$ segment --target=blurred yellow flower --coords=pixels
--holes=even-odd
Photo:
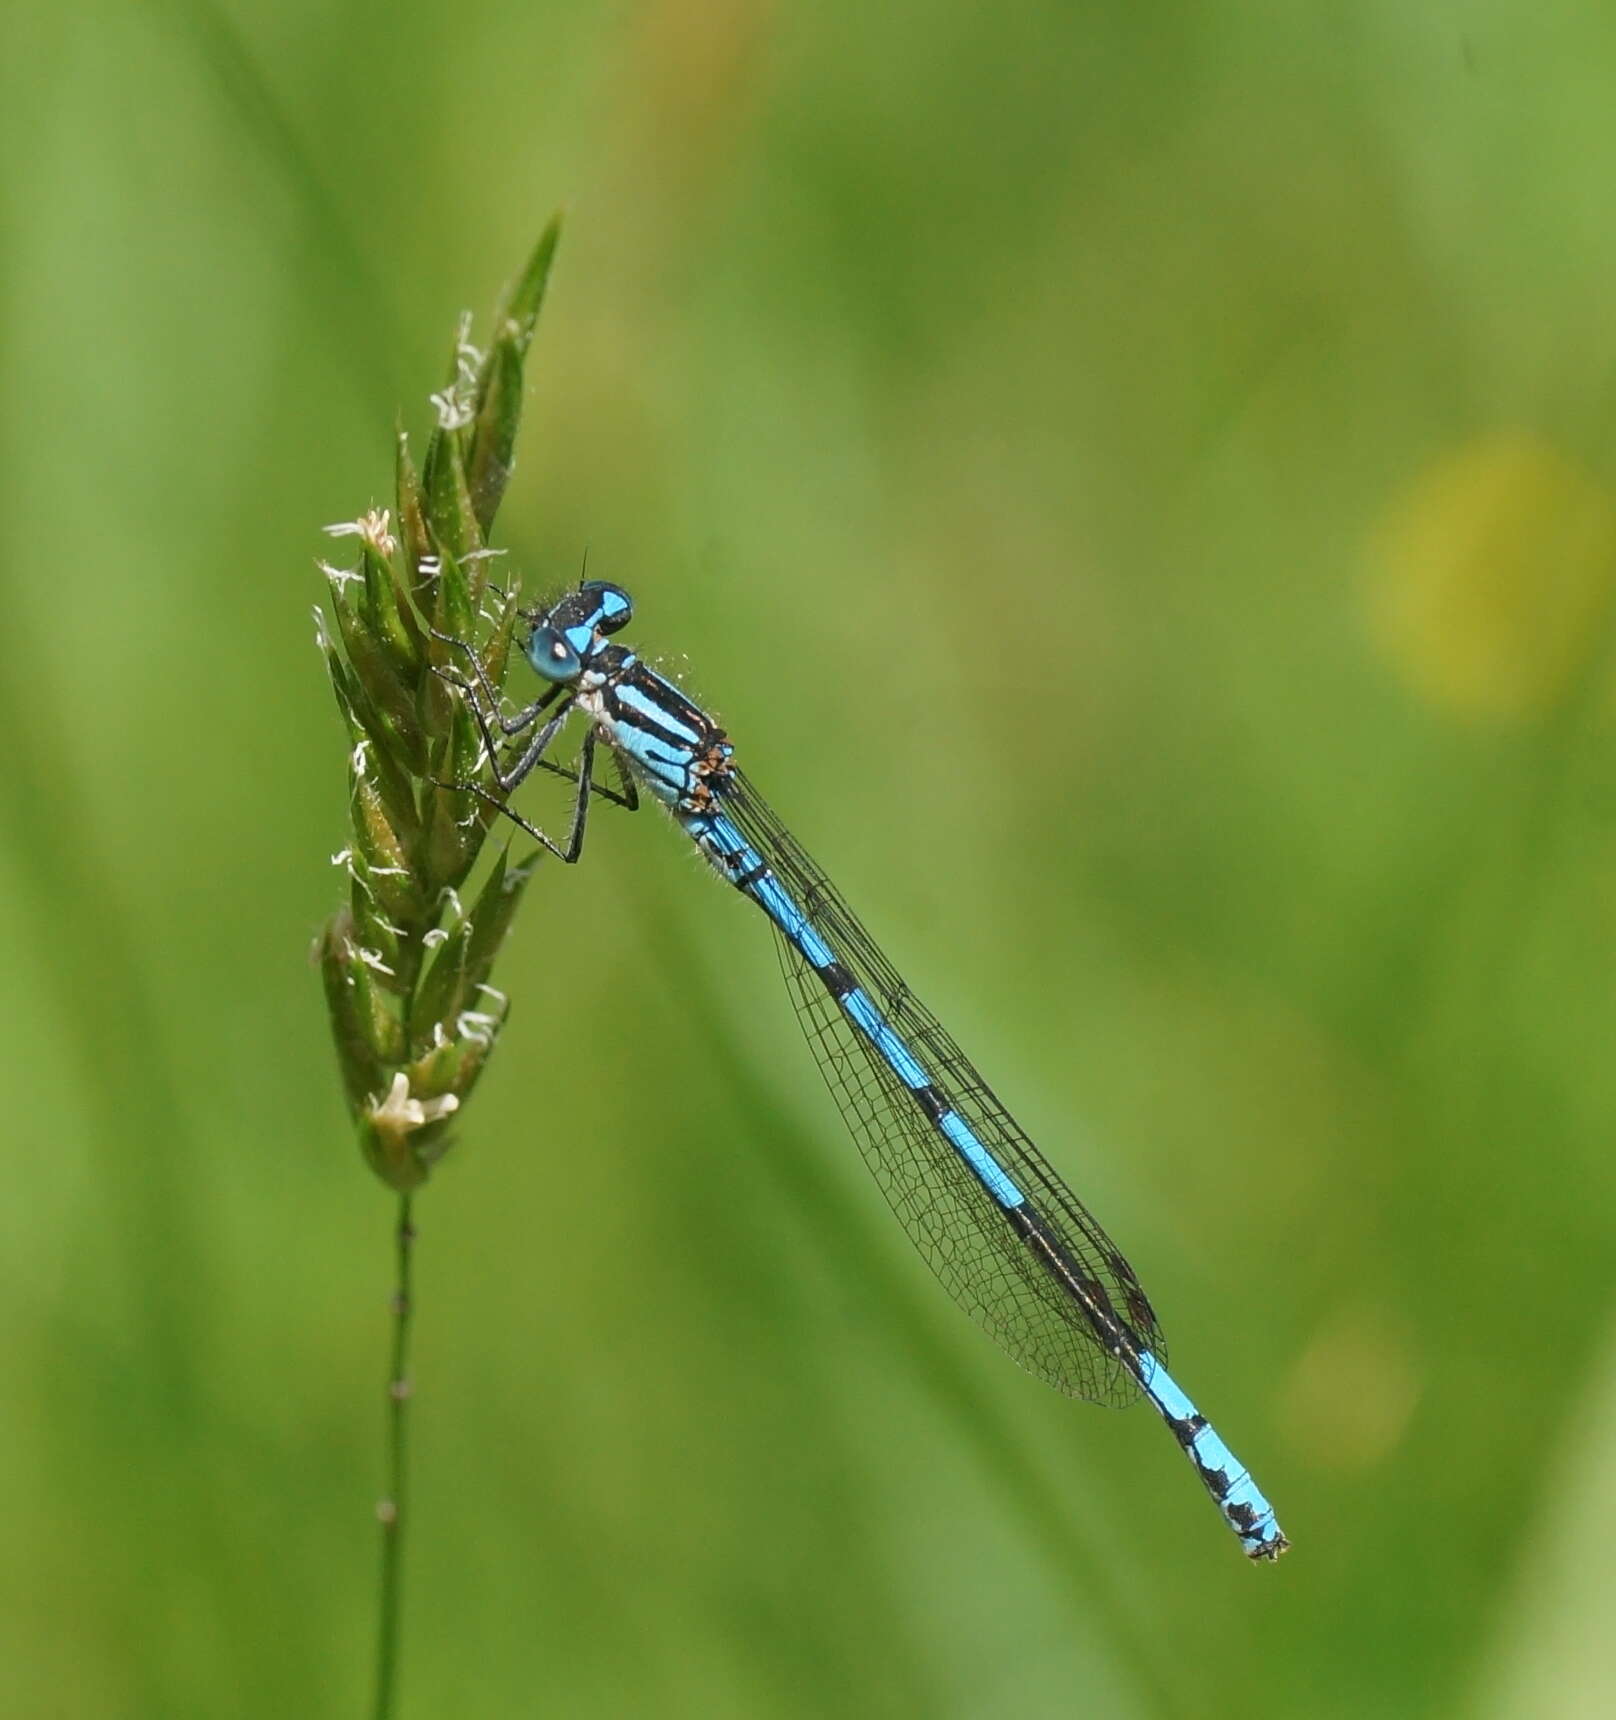
[[[1415,689],[1433,702],[1467,717],[1522,718],[1540,712],[1565,694],[1599,648],[1616,582],[1616,507],[1606,489],[1571,459],[1530,433],[1512,432],[1482,438],[1426,466],[1390,504],[1375,536],[1369,603],[1375,639]]]
[[[1389,1460],[1405,1437],[1423,1391],[1423,1369],[1416,1356],[1412,1333],[1393,1307],[1376,1304],[1352,1304],[1338,1307],[1319,1329],[1293,1365],[1280,1399],[1280,1418],[1293,1448],[1314,1466],[1343,1475],[1371,1470]]]

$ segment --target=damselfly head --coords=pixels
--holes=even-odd
[[[526,653],[536,673],[558,684],[576,681],[599,636],[614,633],[632,617],[632,600],[620,587],[605,581],[586,581],[577,589],[528,614],[533,626]]]

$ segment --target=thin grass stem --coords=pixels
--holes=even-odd
[[[378,1590],[378,1636],[374,1720],[393,1720],[397,1690],[407,1481],[408,1406],[412,1391],[408,1362],[413,1296],[412,1272],[414,1235],[411,1194],[400,1195],[396,1228],[395,1286],[391,1301],[392,1326],[391,1355],[387,1386],[388,1402],[386,1444],[387,1491],[377,1507],[382,1532]]]

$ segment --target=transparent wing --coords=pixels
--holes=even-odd
[[[783,971],[806,1037],[862,1155],[907,1233],[954,1299],[1022,1366],[1066,1394],[1098,1402],[1124,1404],[1138,1393],[1132,1374],[1101,1344],[1085,1311],[1018,1235],[1003,1212],[789,941],[777,934]],[[934,1084],[1019,1186],[1049,1232],[1083,1275],[1094,1297],[1134,1346],[1164,1358],[1165,1348],[1153,1311],[1130,1265],[1009,1114],[951,1037],[907,987],[826,878],[738,771],[726,783],[725,810],[926,1069]]]

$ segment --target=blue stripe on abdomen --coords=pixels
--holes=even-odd
[[[854,989],[842,1000],[845,1011],[871,1040],[907,1088],[914,1090],[930,1084],[929,1076],[886,1022],[873,1002],[862,989]]]
[[[966,1160],[993,1197],[1004,1208],[1016,1208],[1023,1204],[1024,1196],[992,1154],[979,1142],[966,1121],[957,1111],[949,1110],[939,1119],[938,1126],[944,1135]]]
[[[839,1006],[911,1093],[930,1086],[932,1079],[863,988],[855,987],[836,996]],[[745,888],[815,971],[821,975],[836,962],[836,955],[774,873],[765,870]],[[1014,1208],[1023,1205],[1023,1193],[957,1110],[948,1109],[935,1119],[939,1130],[1001,1207]],[[682,820],[691,836],[732,874],[740,877],[763,868],[765,863],[730,820],[722,816],[699,815]]]

